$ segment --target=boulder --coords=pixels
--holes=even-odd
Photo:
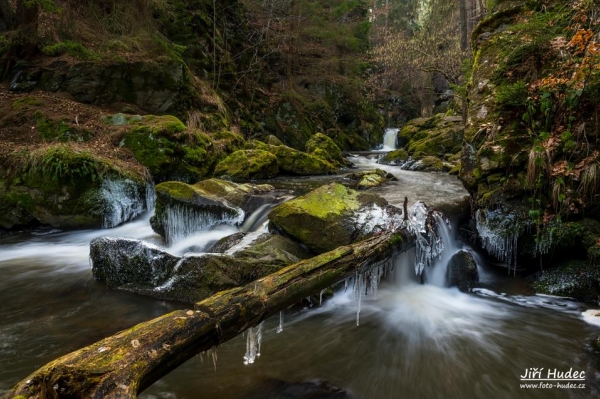
[[[267,151],[271,152],[271,147],[270,145],[258,140],[253,139],[246,142],[245,147],[245,149],[250,150],[260,150]]]
[[[305,153],[283,145],[274,148],[273,152],[277,158],[280,171],[296,175],[318,175],[333,174],[337,172],[337,169],[330,163],[313,155]]]
[[[463,292],[469,292],[473,288],[475,283],[478,282],[478,274],[476,261],[471,253],[463,250],[461,250],[452,256],[447,266],[446,277],[447,282],[450,287],[458,287],[459,290]]]
[[[269,152],[262,150],[240,150],[232,153],[218,164],[215,169],[214,175],[223,177],[237,182],[260,179],[269,179],[278,175],[278,158]]]
[[[321,133],[317,133],[311,137],[306,144],[306,152],[339,167],[344,166],[344,160],[340,149],[331,138]]]
[[[378,161],[379,164],[388,165],[400,165],[406,162],[409,158],[408,152],[404,149],[399,149],[387,153],[380,159]]]
[[[380,169],[372,169],[370,170],[365,170],[353,173],[348,176],[351,179],[357,181],[357,188],[362,189],[366,189],[376,187],[381,185],[391,180],[397,180],[395,176]]]
[[[284,145],[284,143],[278,138],[274,135],[269,135],[266,140],[267,145],[276,146]]]
[[[299,245],[284,237],[265,234],[249,247],[235,254],[235,256],[216,254],[196,254],[179,257],[168,254],[165,250],[141,240],[123,238],[105,237],[94,239],[90,245],[90,254],[93,264],[92,272],[95,278],[105,282],[111,288],[132,292],[165,300],[174,300],[192,304],[217,292],[243,285],[308,257],[308,252]]]
[[[600,296],[600,267],[596,264],[590,264],[586,261],[580,260],[571,260],[560,263],[553,268],[536,273],[532,278],[532,285],[537,293],[569,297],[585,302],[597,303]]]
[[[238,225],[242,223],[246,214],[250,214],[264,204],[276,201],[276,193],[273,187],[268,185],[261,185],[239,184],[217,179],[208,179],[192,185],[181,182],[167,182],[159,184],[155,187],[156,195],[156,201],[155,214],[150,221],[153,230],[164,237],[169,243],[195,232],[209,229],[220,224]]]
[[[316,189],[305,195],[279,205],[269,213],[270,229],[281,232],[305,245],[314,253],[323,253],[344,245],[359,241],[373,234],[398,227],[402,223],[401,210],[388,204],[386,200],[376,195],[367,193],[360,193],[337,183],[333,183]]]
[[[248,233],[238,232],[222,238],[206,250],[207,253],[224,253],[233,247],[238,244],[246,237]]]

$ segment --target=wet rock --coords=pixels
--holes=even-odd
[[[458,287],[459,290],[463,292],[469,292],[473,288],[475,283],[478,282],[478,274],[476,261],[471,253],[462,250],[453,255],[449,262],[447,268],[446,277],[449,287]]]
[[[570,297],[584,302],[597,303],[600,297],[600,268],[598,265],[590,264],[585,261],[575,260],[571,260],[559,264],[551,269],[542,271],[535,274],[532,278],[532,285],[537,293]]]
[[[269,179],[278,175],[278,161],[277,157],[269,152],[262,150],[239,150],[231,154],[223,160],[216,166],[214,174],[216,176],[223,177],[235,181],[241,182],[250,180]]]
[[[388,205],[387,201],[377,195],[366,193],[360,193],[335,182],[312,191],[305,195],[279,205],[269,214],[270,228],[281,232],[305,245],[314,253],[322,253],[364,239],[372,234],[396,228],[402,223],[401,209]]]
[[[238,252],[234,256],[217,254],[196,254],[180,257],[169,254],[163,249],[143,241],[125,238],[103,237],[95,239],[90,243],[90,254],[93,264],[92,272],[96,279],[106,282],[109,287],[166,300],[174,300],[187,303],[194,303],[217,292],[246,284],[280,269],[283,267],[309,257],[308,252],[298,244],[284,237],[265,234],[254,242],[249,247]]]
[[[407,151],[403,149],[399,149],[386,153],[378,162],[379,164],[388,165],[401,165],[409,159],[409,155]]]
[[[238,225],[242,223],[246,215],[252,213],[262,205],[276,201],[276,193],[272,186],[264,185],[238,184],[218,179],[208,179],[192,185],[180,182],[165,182],[156,186],[156,203],[155,214],[150,221],[153,230],[164,237],[170,242],[195,232],[209,229],[220,224]]]
[[[225,252],[241,242],[248,233],[238,232],[222,238],[216,242],[216,243],[206,250],[207,253],[225,253]]]
[[[370,188],[377,187],[389,181],[398,180],[395,176],[380,169],[372,169],[353,173],[348,176],[351,179],[357,181],[357,188],[362,189],[366,189]]]

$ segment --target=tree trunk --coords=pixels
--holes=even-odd
[[[18,0],[15,18],[15,28],[20,28],[22,37],[27,41],[31,43],[35,42],[37,38],[39,13],[39,5],[37,1]]]
[[[461,37],[460,46],[462,53],[466,53],[468,46],[468,29],[469,31],[468,17],[467,0],[460,0],[460,15]]]
[[[14,15],[13,11],[10,6],[7,0],[0,0],[0,33],[11,29],[12,27]]]
[[[332,251],[287,267],[244,286],[221,292],[196,304],[194,310],[180,310],[140,324],[50,362],[19,383],[5,398],[13,398],[19,395],[28,398],[134,398],[137,394],[196,354],[223,343],[265,319],[307,296],[328,287],[357,272],[368,270],[369,266],[389,260],[394,254],[405,251],[414,244],[414,238],[406,231],[386,233],[349,246],[345,246]]]

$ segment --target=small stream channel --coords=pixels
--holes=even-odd
[[[448,251],[428,273],[432,284],[420,285],[414,277],[414,253],[407,253],[394,261],[394,270],[382,282],[376,295],[372,293],[361,299],[360,326],[356,324],[357,302],[352,289],[340,286],[333,297],[322,304],[312,303],[283,312],[283,330],[278,334],[279,316],[264,322],[261,355],[253,365],[243,365],[246,337],[239,336],[218,348],[215,363],[212,356],[196,356],[141,394],[144,399],[159,398],[354,398],[371,399],[404,398],[591,398],[600,396],[600,356],[590,350],[589,341],[600,332],[600,328],[586,323],[581,316],[584,305],[567,299],[530,295],[522,279],[508,277],[479,260],[481,287],[471,295],[444,287],[441,276],[450,252],[462,247],[449,233],[445,238]],[[90,239],[105,235],[141,238],[160,244],[162,240],[151,231],[146,213],[133,222],[108,230],[66,232],[42,231],[0,237],[0,395],[6,393],[13,385],[50,360],[140,322],[186,306],[109,290],[92,278],[88,257]],[[410,200],[434,201],[447,190],[456,190],[450,176],[401,171],[395,167],[384,167],[398,177],[398,182],[377,192],[396,204],[400,204],[408,187]],[[520,387],[520,376],[529,368],[586,371],[585,389],[528,389]],[[274,184],[301,192],[322,183],[323,179],[285,179]],[[196,250],[238,229],[222,227],[195,237]],[[326,381],[345,390],[325,389],[314,381]],[[372,167],[370,160],[355,159],[361,168]],[[251,229],[261,229],[260,220],[255,220]],[[187,245],[181,245],[172,252],[184,251]]]

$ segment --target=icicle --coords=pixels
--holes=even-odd
[[[365,278],[363,274],[357,272],[357,274],[354,286],[354,296],[357,306],[356,323],[358,327],[360,323],[360,315],[362,295],[365,290],[366,286]]]
[[[245,215],[243,210],[236,208],[228,208],[224,207],[220,208],[219,213],[203,210],[194,209],[188,206],[176,205],[171,206],[167,206],[165,210],[164,223],[165,238],[169,244],[181,239],[193,233],[209,229],[220,224],[237,225],[242,223]]]
[[[436,220],[441,216],[437,213],[431,213],[428,207],[420,201],[414,204],[412,211],[407,224],[407,228],[415,235],[416,239],[415,275],[421,275],[426,267],[430,266],[435,258],[439,256],[444,249],[444,245],[437,233]]]
[[[217,347],[215,346],[209,350],[209,352],[213,362],[213,365],[215,373],[216,373],[217,367]]]
[[[137,183],[131,180],[126,179],[122,180],[113,180],[107,179],[103,181],[98,193],[100,202],[103,204],[103,215],[102,228],[112,228],[133,219],[141,214],[148,209],[152,209],[154,202],[154,190],[152,185],[148,184],[143,188]]]
[[[276,330],[276,333],[281,333],[283,330],[283,322],[284,320],[283,315],[283,311],[280,311],[279,316],[279,325]]]
[[[247,335],[246,352],[243,358],[244,360],[244,365],[253,364],[258,356],[260,356],[260,349],[262,338],[262,329],[263,323],[261,322],[258,326],[249,328],[247,331]]]
[[[325,294],[326,289],[324,289],[320,291],[319,298],[319,306],[323,305],[322,304],[322,300],[324,292]]]
[[[519,235],[519,225],[514,215],[490,212],[480,209],[476,213],[475,217],[477,230],[481,239],[482,245],[488,253],[500,261],[508,264],[509,274],[512,268],[516,273],[517,253],[517,243]]]

